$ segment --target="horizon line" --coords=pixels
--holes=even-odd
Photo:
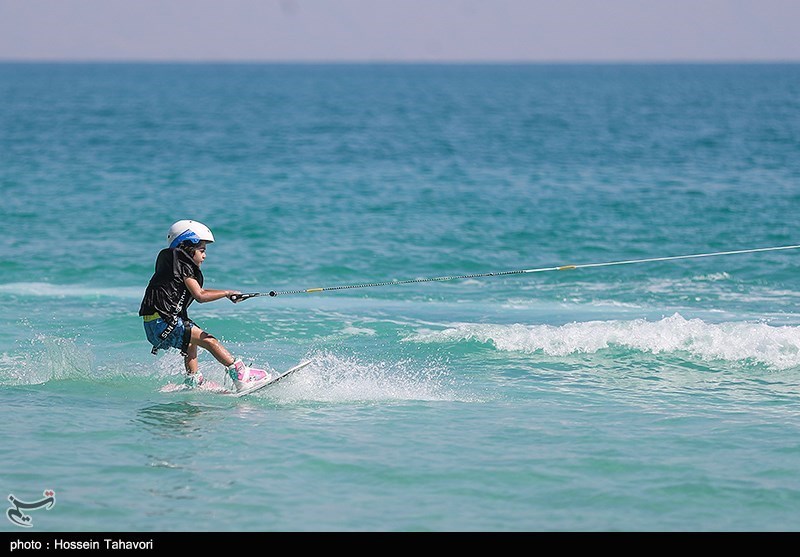
[[[460,60],[400,59],[296,59],[198,59],[104,58],[4,58],[0,56],[0,63],[11,64],[141,64],[188,64],[273,65],[765,65],[774,64],[779,65],[800,64],[800,59],[712,59],[609,59],[595,60],[589,59],[541,60],[519,59]]]

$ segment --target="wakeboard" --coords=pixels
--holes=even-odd
[[[297,371],[307,366],[312,363],[310,360],[304,361],[292,367],[276,376],[257,382],[253,385],[241,391],[226,391],[221,394],[234,397],[240,397],[251,394],[276,383]]]

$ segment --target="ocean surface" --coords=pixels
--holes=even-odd
[[[246,361],[281,370],[307,358],[312,365],[274,386],[239,400],[208,389],[180,390],[182,358],[174,351],[152,356],[137,311],[169,226],[178,219],[199,219],[216,234],[203,267],[207,287],[262,293],[800,244],[800,65],[383,65],[39,64],[3,63],[0,74],[0,496],[31,502],[54,490],[55,506],[27,511],[32,527],[26,530],[3,518],[0,531],[493,531],[799,531],[800,525],[800,249],[297,294],[191,305],[189,316]],[[222,367],[201,350],[200,369],[208,379],[223,381]]]

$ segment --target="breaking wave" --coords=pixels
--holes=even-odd
[[[656,321],[640,319],[625,321],[594,321],[569,323],[562,326],[514,324],[509,325],[464,323],[454,324],[442,330],[421,329],[403,340],[411,342],[432,343],[448,343],[470,341],[489,344],[501,351],[544,354],[558,356],[596,352],[617,347],[652,353],[688,353],[701,359],[759,363],[779,369],[786,369],[800,366],[800,326],[773,326],[763,323],[707,323],[700,319],[686,319],[677,313],[669,317]]]

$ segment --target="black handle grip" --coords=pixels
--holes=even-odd
[[[244,301],[245,300],[259,295],[256,293],[246,293],[244,294],[232,294],[230,297],[231,301],[236,302]]]

